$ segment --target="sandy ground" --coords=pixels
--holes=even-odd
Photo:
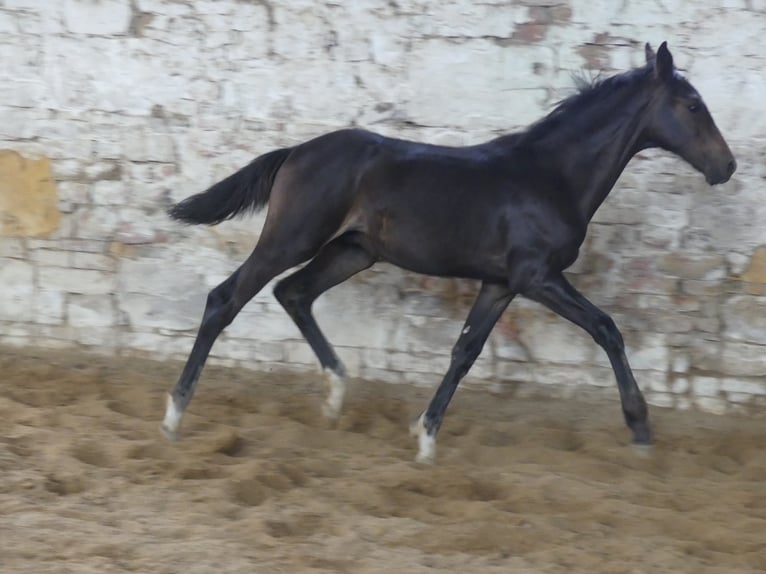
[[[766,571],[766,417],[729,418],[652,409],[659,444],[649,456],[640,456],[630,447],[616,402],[518,398],[464,390],[453,401],[440,437],[437,466],[425,467],[414,464],[415,445],[406,432],[408,424],[431,395],[428,389],[359,382],[351,386],[344,414],[334,429],[319,416],[320,385],[305,377],[208,368],[182,428],[183,440],[167,443],[157,429],[163,413],[163,397],[179,372],[179,365],[19,351],[0,350],[0,573],[151,573],[373,573],[476,572],[733,573]]]

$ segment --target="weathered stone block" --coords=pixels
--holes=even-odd
[[[766,347],[759,345],[753,345],[746,343],[723,341],[720,360],[715,362],[716,370],[732,376],[759,377],[766,377]]]
[[[173,138],[168,134],[155,132],[145,127],[140,127],[127,130],[123,135],[124,152],[127,159],[134,161],[160,162],[171,163],[175,160],[174,148],[175,144]]]
[[[492,335],[487,345],[492,348],[493,354],[497,359],[515,361],[525,361],[530,360],[530,356],[523,344],[521,342],[500,333]]]
[[[153,356],[165,358],[170,357],[176,357],[184,361],[191,350],[194,340],[192,336],[176,333],[171,337],[157,333],[140,330],[135,330],[130,332],[125,332],[123,338],[124,349],[128,350],[124,353],[130,355],[130,349],[144,351]]]
[[[101,352],[108,355],[112,353],[121,346],[121,333],[110,327],[95,327],[90,326],[78,328],[71,327],[71,334],[72,340],[80,344],[92,347],[94,351]]]
[[[341,360],[345,366],[349,377],[358,377],[360,374],[364,366],[363,354],[364,350],[356,347],[345,347],[339,346],[336,350]]]
[[[723,378],[721,381],[721,389],[728,393],[738,393],[750,395],[762,395],[766,394],[766,382],[759,380],[752,380],[732,378]]]
[[[264,365],[267,363],[282,362],[287,360],[286,351],[286,346],[284,342],[273,343],[261,341],[257,342],[249,340],[242,341],[233,339],[229,336],[223,335],[219,339],[213,349],[217,356],[232,358],[245,363],[254,364],[258,363]]]
[[[18,260],[5,260],[0,268],[0,287],[4,293],[0,300],[0,320],[24,322],[33,320],[32,309],[32,304],[34,296],[34,266],[30,263]]]
[[[30,260],[34,262],[36,265],[47,266],[68,267],[70,260],[70,252],[57,250],[43,249],[35,249],[30,252]]]
[[[84,206],[77,210],[73,216],[75,229],[74,235],[76,238],[83,239],[106,241],[112,240],[120,224],[120,213],[112,207],[98,207]]]
[[[672,391],[672,387],[669,383],[668,377],[666,373],[653,370],[643,370],[634,373],[640,387],[662,394],[668,393]]]
[[[68,323],[74,327],[101,327],[105,328],[109,327],[116,328],[117,324],[115,313],[115,307],[112,295],[108,294],[104,295],[83,295],[73,294],[68,296],[67,310]]]
[[[282,341],[286,363],[295,363],[305,365],[314,365],[319,366],[319,362],[316,356],[313,352],[308,343],[302,340]]]
[[[272,311],[274,312],[251,310],[246,307],[225,330],[229,336],[235,338],[252,339],[262,341],[271,341],[275,342],[300,339],[302,337],[297,327],[286,312]],[[204,310],[201,306],[197,313],[200,319]]]
[[[638,341],[632,341],[628,346],[626,353],[633,368],[637,370],[646,370],[667,371],[669,364],[669,348],[666,335],[657,333],[659,334],[647,334],[640,337]]]
[[[107,294],[115,291],[116,283],[114,275],[96,270],[77,269],[45,266],[38,269],[37,276],[38,288],[46,290],[56,290],[69,293],[92,294]]]
[[[114,271],[116,264],[114,258],[108,255],[97,253],[80,252],[76,251],[71,253],[71,267],[78,269],[91,269],[105,271]]]
[[[556,386],[568,386],[587,385],[592,384],[606,386],[608,379],[599,375],[603,375],[599,368],[592,372],[587,368],[573,365],[569,366],[565,366],[550,364],[536,364],[533,369],[533,378],[535,383]]]
[[[673,380],[671,384],[671,388],[672,392],[676,395],[683,395],[687,393],[690,387],[689,381],[687,377],[678,377]]]
[[[408,115],[415,122],[431,126],[442,126],[446,123],[471,125],[475,128],[502,126],[509,130],[514,126],[525,126],[538,119],[547,95],[544,89],[544,80],[535,74],[535,62],[552,65],[555,55],[550,47],[521,45],[508,48],[484,39],[478,39],[464,44],[459,47],[446,40],[434,40],[416,44],[409,57],[409,69],[420,77],[428,77],[428,81],[420,82],[408,106]],[[470,82],[458,83],[453,80],[457,77],[472,78]],[[515,102],[512,107],[506,104],[510,101]]]
[[[193,297],[204,302],[207,295],[207,289],[201,287],[203,281],[200,273],[203,269],[195,270],[190,269],[176,258],[172,258],[167,261],[155,258],[144,258],[132,259],[122,258],[118,263],[119,288],[122,293],[131,294],[145,294],[160,297],[176,298],[180,296],[187,297]],[[204,304],[197,309],[196,316],[200,317],[204,308]],[[204,257],[199,263],[204,266]]]
[[[580,328],[562,319],[546,320],[542,317],[537,320],[526,321],[519,325],[518,339],[533,360],[539,362],[563,363],[568,364],[583,364],[591,361],[597,348],[592,339]]]
[[[673,357],[671,369],[673,373],[688,373],[691,363],[689,357],[686,355],[676,355]]]
[[[449,356],[456,341],[463,327],[462,322],[445,318],[427,317],[421,317],[417,315],[405,315],[395,322],[393,332],[383,340],[383,345],[364,345],[368,346],[382,346],[389,349],[416,353],[424,352],[436,355],[442,354]]]
[[[170,299],[158,296],[130,293],[121,293],[118,298],[118,308],[126,314],[130,326],[141,330],[149,328],[162,328],[174,331],[185,331],[195,329],[199,324],[199,311],[204,304],[204,298],[193,296],[180,300]]]
[[[694,395],[701,397],[715,397],[719,395],[721,388],[721,382],[719,378],[707,376],[696,376],[692,378],[692,387]]]
[[[387,368],[385,369],[379,369],[372,367],[363,367],[360,372],[361,377],[367,380],[398,384],[405,382],[402,373]]]
[[[389,362],[392,369],[402,372],[412,372],[441,374],[445,373],[449,365],[449,357],[424,353],[415,353],[393,352],[389,356]]]
[[[766,297],[740,296],[735,296],[728,299],[721,308],[724,326],[724,333],[729,339],[760,344],[766,344]]]
[[[26,253],[24,241],[19,238],[0,238],[0,258],[15,258],[20,259],[24,257]]]
[[[131,196],[123,181],[119,180],[102,180],[94,183],[91,189],[90,194],[91,200],[94,205],[101,205],[114,206],[125,205],[130,204]]]
[[[385,350],[379,349],[363,349],[362,362],[366,368],[383,370],[384,369],[390,368],[390,353]]]
[[[64,323],[64,315],[65,307],[64,302],[65,296],[62,292],[53,291],[39,290],[35,293],[33,302],[34,312],[34,319],[35,323],[43,325],[60,325]]]
[[[728,409],[728,407],[725,400],[718,398],[703,396],[695,398],[694,402],[699,409],[703,411],[715,414],[724,414]]]
[[[76,34],[111,35],[120,35],[128,32],[132,15],[132,11],[129,0],[99,0],[95,2],[91,0],[66,0],[64,14],[66,29]]]
[[[646,400],[648,404],[656,407],[667,408],[673,407],[675,403],[675,399],[673,395],[668,393],[656,392],[651,392],[646,394]]]

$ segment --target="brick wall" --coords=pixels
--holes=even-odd
[[[208,290],[230,274],[254,246],[263,216],[206,228],[184,228],[167,220],[163,208],[231,173],[255,155],[341,127],[357,125],[402,137],[447,144],[475,143],[529,124],[570,92],[574,70],[620,71],[643,62],[643,42],[668,41],[677,61],[704,96],[741,166],[732,183],[712,189],[689,167],[663,153],[650,152],[632,162],[595,219],[571,280],[615,318],[625,337],[636,375],[652,404],[720,410],[766,405],[766,205],[764,187],[766,55],[761,34],[766,27],[766,1],[754,0],[720,2],[551,0],[356,1],[232,0],[186,2],[146,0],[4,0],[0,2],[0,322],[0,343],[23,345],[82,346],[100,352],[186,358]],[[353,375],[433,386],[444,370],[475,287],[469,283],[421,277],[382,265],[336,288],[316,303],[317,317]],[[570,394],[585,386],[616,392],[605,355],[586,334],[535,305],[519,299],[506,313],[466,382],[503,385],[515,381]],[[214,347],[213,360],[261,368],[315,369],[316,360],[267,288],[240,315]]]

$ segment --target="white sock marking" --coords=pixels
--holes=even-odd
[[[179,426],[183,413],[176,406],[171,395],[168,395],[166,402],[166,411],[164,420],[161,427],[162,431],[170,438],[173,438]]]
[[[345,395],[346,387],[345,379],[330,369],[324,369],[324,384],[327,389],[327,396],[322,408],[323,416],[334,419],[338,417],[340,413]]]
[[[417,436],[419,449],[415,459],[417,463],[432,464],[435,459],[436,441],[434,436],[429,435],[425,427],[424,422],[425,413],[423,413],[414,425],[411,431],[413,435]]]

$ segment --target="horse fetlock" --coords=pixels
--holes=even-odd
[[[640,445],[648,445],[652,444],[652,435],[650,426],[648,420],[648,412],[645,403],[642,402],[638,404],[631,405],[632,408],[624,408],[623,412],[627,426],[633,433],[633,444]]]
[[[650,446],[653,442],[651,430],[647,421],[640,422],[636,422],[629,425],[633,433],[633,444],[640,446]]]
[[[164,419],[160,429],[162,433],[167,439],[175,441],[178,437],[178,430],[183,414],[183,409],[178,407],[173,397],[169,393],[166,400],[166,411]]]
[[[323,374],[323,385],[327,394],[325,401],[322,406],[322,412],[325,417],[332,419],[336,419],[340,414],[345,396],[346,388],[345,376],[342,374],[346,371],[341,367],[338,371],[331,369],[324,369]]]

